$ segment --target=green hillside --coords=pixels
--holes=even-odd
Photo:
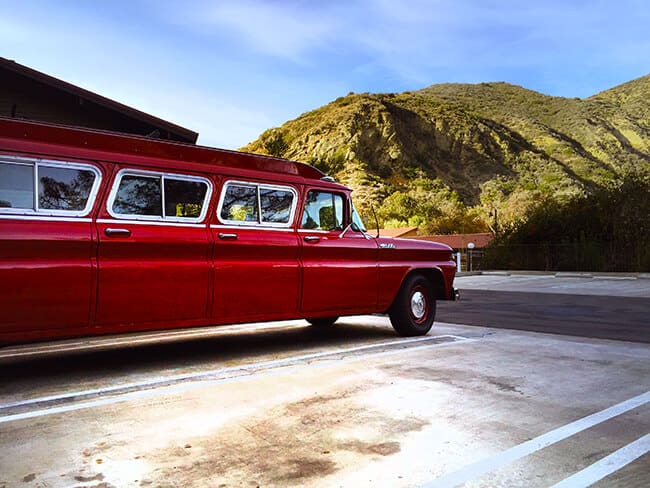
[[[553,97],[505,83],[457,84],[434,85],[418,91],[395,94],[350,94],[262,134],[259,138],[242,149],[311,163],[354,189],[354,197],[363,212],[373,205],[384,226],[419,225],[423,232],[465,232],[485,230],[493,224],[494,209],[498,211],[499,225],[505,227],[526,218],[542,202],[555,201],[560,205],[580,196],[588,195],[629,174],[650,175],[650,76],[645,76],[585,99]]]

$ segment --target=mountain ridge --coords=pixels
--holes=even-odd
[[[485,230],[491,222],[490,214],[496,208],[505,224],[522,218],[542,200],[550,199],[562,202],[581,194],[587,194],[626,174],[635,173],[650,175],[650,108],[646,100],[650,99],[650,74],[582,99],[555,97],[504,82],[470,84],[450,83],[434,85],[415,91],[393,94],[349,94],[267,131],[242,149],[310,163],[353,188],[362,211],[375,206],[384,225],[390,226],[416,223],[431,232],[449,232],[462,230]]]

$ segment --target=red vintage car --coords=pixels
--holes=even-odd
[[[365,231],[351,201],[349,188],[336,183],[309,165],[282,159],[111,133],[0,118],[0,343],[5,344],[112,333],[303,318],[315,325],[333,324],[339,316],[386,312],[399,335],[425,335],[433,325],[437,300],[453,300],[455,266],[449,246],[421,241],[373,237]]]

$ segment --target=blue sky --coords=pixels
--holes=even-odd
[[[184,0],[74,1],[0,0],[0,55],[199,132],[201,144],[234,149],[254,139],[264,130],[281,124],[349,92],[398,92],[422,88],[435,83],[505,81],[556,96],[585,97],[650,72],[650,5],[647,0],[590,1],[574,0],[356,0],[343,1],[253,0]]]

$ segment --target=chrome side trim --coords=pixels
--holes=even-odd
[[[92,222],[92,218],[85,218],[63,217],[43,215],[29,215],[7,214],[0,214],[0,219],[5,220],[16,220],[37,221],[60,222],[75,222],[88,223]]]
[[[185,223],[173,221],[161,221],[139,220],[115,219],[97,219],[96,223],[119,225],[127,224],[132,225],[142,225],[165,226],[176,227],[199,228],[206,228],[206,224],[199,224]]]
[[[261,225],[231,225],[213,224],[209,226],[212,229],[240,230],[262,230],[266,231],[289,232],[294,232],[293,228],[263,226]]]
[[[300,233],[311,233],[328,234],[332,232],[341,232],[338,230],[333,230],[331,231],[319,229],[298,229],[297,232]]]

